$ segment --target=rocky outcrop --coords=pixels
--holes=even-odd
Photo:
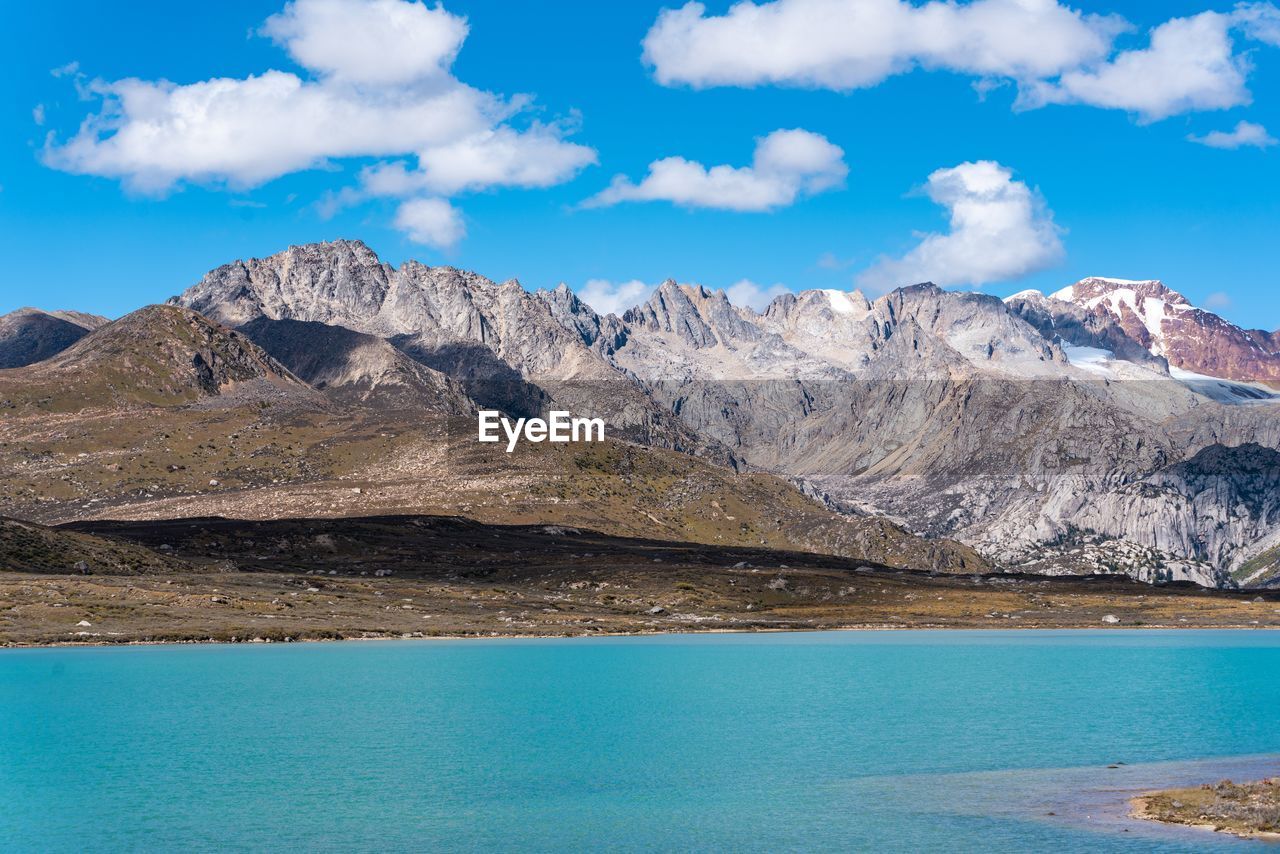
[[[384,339],[319,322],[259,318],[242,326],[238,330],[298,377],[337,401],[417,409],[451,415],[474,414],[475,406],[458,384],[445,375],[411,359]]]

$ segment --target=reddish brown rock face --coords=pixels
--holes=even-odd
[[[1270,333],[1259,330],[1245,330],[1208,311],[1193,306],[1185,297],[1156,280],[1137,282],[1098,278],[1087,278],[1053,296],[1084,306],[1093,312],[1111,315],[1131,339],[1157,355],[1164,356],[1172,366],[1194,372],[1236,381],[1261,382],[1280,388],[1280,331]]]

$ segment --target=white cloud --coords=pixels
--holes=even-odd
[[[448,248],[457,244],[467,233],[459,211],[443,199],[428,197],[406,200],[398,208],[394,222],[395,227],[402,231],[412,240],[418,243],[439,248]]]
[[[1189,111],[1224,109],[1249,103],[1252,98],[1245,84],[1249,68],[1245,58],[1236,54],[1231,36],[1232,16],[1207,11],[1192,17],[1171,19],[1152,30],[1148,48],[1121,52],[1107,63],[1062,74],[1058,81],[1026,89],[1021,105],[1032,107],[1045,103],[1079,103],[1134,112],[1146,123]]]
[[[32,111],[33,122],[38,126],[44,126],[46,119],[46,112],[43,104],[37,104]]]
[[[736,3],[723,16],[708,16],[704,5],[693,1],[678,9],[663,10],[643,41],[644,55],[660,84],[687,84],[697,88],[721,85],[750,86],[768,84],[848,90],[876,85],[888,77],[918,67],[947,70],[976,76],[1021,79],[1046,78],[1108,55],[1113,37],[1125,27],[1121,18],[1085,15],[1051,0],[976,0],[970,3],[932,2],[918,5],[902,0],[778,0],[758,4],[750,1]]]
[[[217,78],[185,84],[131,79],[88,82],[87,89],[103,103],[65,143],[51,138],[43,153],[45,164],[68,172],[116,178],[133,191],[160,195],[186,183],[245,190],[294,172],[325,166],[341,158],[416,158],[422,169],[410,171],[401,163],[378,163],[363,175],[402,176],[402,188],[392,193],[350,188],[330,197],[321,207],[329,210],[373,195],[436,196],[500,186],[543,187],[566,180],[596,158],[593,149],[566,141],[563,125],[535,123],[522,132],[505,123],[530,105],[524,96],[509,99],[468,86],[452,76],[448,69],[468,32],[465,18],[411,0],[295,0],[263,25],[262,32],[280,44],[311,76],[271,69],[243,78]],[[72,67],[58,73],[80,74]]]
[[[621,174],[615,177],[610,186],[585,202],[588,207],[608,206],[625,201],[669,201],[679,205],[742,211],[765,211],[793,203],[799,195],[817,193],[841,184],[848,173],[842,149],[828,141],[824,136],[800,129],[780,130],[758,139],[751,166],[739,167],[720,165],[709,167],[676,155],[651,162],[648,174],[637,184]]]
[[[929,234],[901,258],[885,258],[858,276],[860,285],[882,292],[901,285],[930,281],[941,286],[980,286],[989,282],[1011,279],[1048,267],[1060,260],[1064,252],[1052,215],[1039,197],[1024,182],[1013,180],[1011,170],[994,161],[976,161],[936,171],[929,176],[925,191],[934,202],[949,209],[951,230],[945,234]]]
[[[1171,19],[1152,30],[1148,47],[1115,52],[1115,38],[1132,27],[1119,16],[1087,15],[1053,0],[973,0],[967,3],[934,0],[917,5],[906,0],[742,0],[722,15],[709,15],[698,1],[660,14],[644,40],[644,56],[659,83],[695,87],[776,85],[849,90],[877,85],[890,76],[920,68],[972,75],[979,98],[1011,80],[1018,85],[1017,107],[1027,110],[1050,103],[1079,104],[1130,111],[1147,122],[1190,111],[1222,109],[1250,102],[1246,79],[1251,69],[1247,56],[1237,51],[1231,34],[1280,47],[1280,9],[1272,2],[1240,2],[1231,13],[1206,12],[1191,17]]]
[[[1214,292],[1205,297],[1203,304],[1206,309],[1218,310],[1230,308],[1233,302],[1230,296],[1224,292]]]
[[[632,280],[616,283],[603,279],[590,279],[577,293],[578,297],[588,304],[599,314],[615,314],[620,315],[628,309],[644,303],[655,289],[655,285],[650,285],[638,280]]]
[[[1264,148],[1276,145],[1278,141],[1268,133],[1263,125],[1242,120],[1230,131],[1213,131],[1202,136],[1188,135],[1188,140],[1214,148],[1227,149],[1236,149],[1247,146]]]
[[[1273,46],[1280,46],[1280,8],[1269,2],[1243,2],[1237,4],[1231,16],[1248,38]]]
[[[392,86],[445,75],[468,33],[467,19],[449,13],[439,6],[432,8],[422,3],[399,0],[293,0],[281,12],[268,18],[260,31],[283,47],[298,64],[319,74],[357,83]]]
[[[270,71],[244,79],[219,78],[186,85],[128,79],[110,83],[94,82],[93,89],[107,101],[102,112],[89,118],[74,138],[46,149],[45,163],[65,171],[118,178],[136,192],[163,193],[183,181],[248,189],[289,173],[315,167],[332,158],[393,155],[442,144],[482,131],[510,111],[495,98],[459,84],[439,92],[388,91],[371,94],[332,84],[307,82],[288,72]]]
[[[775,284],[765,287],[744,278],[726,288],[726,294],[729,300],[733,305],[741,307],[748,307],[760,313],[775,297],[789,292],[788,288],[781,284]]]
[[[570,178],[584,167],[597,161],[596,152],[589,147],[563,141],[561,127],[535,123],[529,130],[518,132],[509,127],[490,129],[438,146],[427,148],[418,157],[418,168],[410,171],[403,162],[384,163],[364,170],[361,175],[362,190],[369,195],[399,196],[423,190],[450,195],[463,191],[498,186],[535,188],[552,186]]]

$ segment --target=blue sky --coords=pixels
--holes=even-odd
[[[301,0],[297,9],[282,2],[71,2],[11,6],[2,38],[9,69],[0,87],[0,312],[29,304],[118,315],[178,292],[220,263],[338,236],[363,239],[391,264],[411,257],[549,288],[562,281],[581,291],[591,280],[650,283],[669,277],[759,298],[774,285],[876,290],[926,277],[1002,295],[1027,287],[1054,289],[1087,275],[1159,279],[1244,326],[1280,327],[1280,15],[1269,4],[1022,1],[1040,17],[1029,21],[999,14],[1017,0],[984,0],[994,14],[914,18],[922,6],[893,0],[783,0],[731,13],[730,3],[710,2],[657,26],[663,4],[451,2],[408,18],[422,38],[378,61],[359,52],[362,26],[373,17],[400,15],[402,0]],[[229,162],[215,137],[221,125],[151,144],[143,133],[125,147],[119,119],[69,147],[81,124],[135,78],[153,100],[125,110],[139,134],[146,109],[172,120],[174,90],[152,87],[155,80],[185,86],[223,77],[233,84],[278,70],[334,110],[373,110],[364,122],[251,121],[257,101],[233,116]],[[893,34],[871,43],[838,27],[816,26],[829,43],[813,44],[813,15],[878,15]],[[1182,40],[1157,58],[1150,30],[1182,17]],[[1226,39],[1226,64],[1214,66],[1214,34]],[[650,163],[684,158],[648,182]],[[401,164],[376,186],[368,170]],[[423,104],[420,112],[397,114],[387,104]],[[769,46],[759,53],[749,47],[760,27]],[[617,295],[598,282],[592,291],[604,303]],[[1207,67],[1181,68],[1201,48]]]

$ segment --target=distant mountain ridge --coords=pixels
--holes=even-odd
[[[536,292],[451,267],[387,266],[359,240],[295,246],[275,255],[222,265],[169,303],[230,328],[276,365],[281,379],[344,406],[413,408],[454,415],[489,406],[524,415],[556,407],[607,418],[612,436],[694,455],[741,470],[761,470],[787,477],[842,512],[887,518],[919,535],[955,538],[1003,565],[1039,572],[1121,571],[1146,580],[1190,579],[1207,584],[1230,584],[1237,575],[1263,581],[1280,572],[1280,508],[1267,497],[1280,436],[1280,398],[1259,385],[1258,371],[1270,370],[1266,334],[1239,330],[1156,282],[1090,279],[1050,296],[1027,291],[1004,299],[917,283],[871,299],[857,291],[813,290],[779,296],[762,311],[732,305],[725,292],[664,281],[645,302],[618,315],[600,315],[565,286]],[[1261,356],[1240,356],[1248,340]]]
[[[18,367],[41,361],[62,351],[92,331],[109,322],[107,318],[73,311],[46,311],[28,307],[22,308],[0,317],[0,369]]]
[[[1251,382],[1269,376],[1269,354],[1250,360],[1238,355],[1249,334],[1191,305],[1160,283],[1089,279],[1051,297],[1028,291],[1006,300],[919,283],[872,300],[856,291],[817,290],[779,296],[763,312],[732,305],[724,292],[665,280],[644,303],[617,315],[600,316],[565,287],[534,292],[462,271],[410,262],[392,269],[358,241],[337,241],[219,267],[174,301],[232,324],[263,317],[324,322],[383,337],[410,357],[458,380],[478,402],[528,409],[556,404],[605,417],[617,428],[651,425],[631,437],[801,479],[845,509],[888,516],[923,534],[957,537],[1005,564],[1033,564],[1043,572],[1109,566],[1146,578],[1185,577],[1216,584],[1263,548],[1276,523],[1269,505],[1225,502],[1238,486],[1199,478],[1166,501],[1151,503],[1152,490],[1169,489],[1165,470],[1208,448],[1252,442],[1280,446],[1280,431],[1266,391],[1212,394],[1192,375],[1171,376],[1169,366]],[[1229,524],[1206,527],[1204,502],[1219,494]],[[1119,523],[1104,523],[1087,512],[1090,506],[1107,506]],[[1061,544],[1061,554],[1045,563],[1046,544]]]

